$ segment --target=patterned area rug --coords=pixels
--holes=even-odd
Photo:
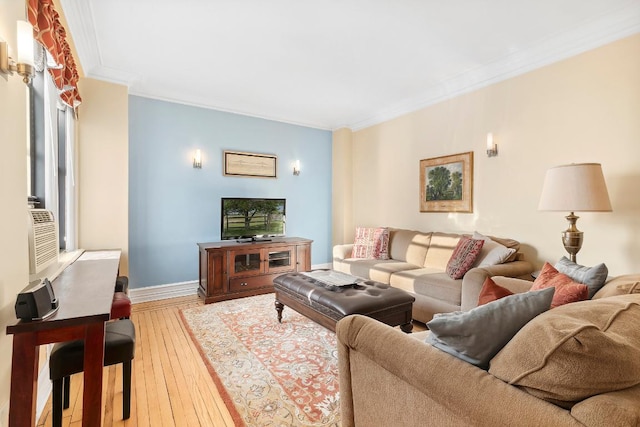
[[[263,295],[215,303],[200,307],[181,310],[182,317],[205,362],[237,425],[260,426],[340,426],[337,351],[335,334],[285,306],[281,325],[277,320],[273,294]]]

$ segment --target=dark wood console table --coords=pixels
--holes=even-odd
[[[82,426],[101,426],[102,410],[102,388],[105,322],[109,320],[111,307],[120,258],[120,249],[112,251],[87,251],[63,271],[52,283],[53,290],[59,301],[59,309],[53,316],[41,321],[26,322],[20,321],[6,329],[7,334],[13,334],[13,344],[9,422],[9,427],[31,427],[36,424],[35,415],[37,393],[39,345],[81,339],[85,339],[83,409]]]
[[[295,237],[275,237],[268,241],[240,242],[229,240],[219,242],[199,243],[199,284],[198,293],[207,303],[273,292],[273,279],[282,273],[309,271],[311,267],[311,246],[312,240]]]

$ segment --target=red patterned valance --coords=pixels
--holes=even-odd
[[[58,13],[55,8],[52,0],[28,0],[28,19],[34,29],[34,37],[50,54],[57,66],[49,69],[55,85],[61,92],[60,97],[64,103],[75,109],[82,101],[77,88],[78,75],[74,58],[66,38],[66,30],[60,22]]]

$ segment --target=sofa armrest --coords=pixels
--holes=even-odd
[[[333,247],[333,258],[336,259],[342,260],[348,258],[350,258],[352,253],[353,248],[354,244],[343,244],[341,245],[337,245]]]
[[[352,315],[338,321],[337,328],[341,411],[341,422],[344,427],[357,426],[373,427],[395,425],[409,426],[474,425],[487,425],[502,426],[579,425],[566,410],[539,399],[503,382],[487,372],[439,350],[394,328],[364,316]]]
[[[487,277],[500,276],[505,276],[514,278],[525,277],[529,277],[530,273],[534,271],[533,265],[527,261],[521,260],[490,266],[474,268],[470,270],[464,275],[462,283],[461,308],[462,311],[467,311],[477,306],[478,299],[483,283]]]

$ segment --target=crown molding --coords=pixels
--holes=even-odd
[[[336,130],[345,127],[355,131],[369,127],[427,107],[435,104],[525,73],[568,58],[640,32],[640,10],[637,6],[637,0],[629,0],[627,4],[617,10],[560,33],[550,35],[546,38],[528,47],[517,51],[479,68],[471,69],[427,89],[413,97],[397,103],[360,119],[348,120],[338,123],[293,120],[289,118],[268,116],[195,101],[170,99],[140,91],[129,93],[142,97],[189,105],[320,129]],[[61,0],[62,7],[73,34],[73,38],[85,76],[122,84],[131,88],[139,76],[111,68],[104,67],[101,60],[100,49],[95,35],[93,13],[89,2],[76,0]]]
[[[355,131],[372,126],[458,96],[528,72],[568,58],[640,32],[640,9],[635,1],[630,1],[626,6],[595,21],[589,22],[576,28],[550,36],[525,50],[519,50],[485,66],[470,70],[434,86],[415,97],[378,112],[371,117],[342,126],[334,127],[334,130],[345,126]]]
[[[94,30],[95,26],[90,1],[61,0],[62,8],[70,31],[73,36],[73,41],[79,56],[78,60],[86,77],[90,77],[94,69],[100,66],[101,63],[100,50]]]
[[[225,113],[234,114],[266,120],[289,124],[302,127],[333,131],[335,128],[329,123],[309,122],[295,121],[290,118],[266,115],[241,110],[233,109],[224,106],[220,106],[210,103],[205,103],[184,99],[180,99],[152,94],[134,89],[129,91],[129,95],[171,103],[213,110]]]

